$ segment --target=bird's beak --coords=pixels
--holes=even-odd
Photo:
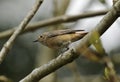
[[[38,38],[37,40],[32,41],[34,42],[38,42]]]

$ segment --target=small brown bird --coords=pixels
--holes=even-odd
[[[44,34],[39,35],[38,39],[33,42],[39,42],[51,48],[56,49],[68,48],[68,46],[69,44],[78,40],[84,37],[88,32],[86,32],[83,30],[74,30],[69,29],[65,30],[59,30],[48,32],[42,33]]]

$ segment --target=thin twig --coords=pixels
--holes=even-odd
[[[52,18],[41,21],[34,23],[28,25],[24,30],[23,32],[22,30],[22,34],[28,32],[32,32],[36,30],[45,26],[58,24],[67,22],[71,22],[76,21],[80,19],[91,17],[102,15],[106,14],[108,11],[106,10],[102,10],[104,11],[89,12],[84,13],[82,14],[69,16],[65,15]],[[17,27],[14,27],[14,28],[1,32],[0,33],[0,39],[6,38],[11,36]]]
[[[114,66],[111,60],[108,56],[105,56],[103,59],[103,60],[105,63],[106,67],[109,71],[108,78],[107,80],[110,82],[119,82],[118,79],[118,77],[116,75],[116,71],[114,70]]]
[[[113,6],[117,1],[119,0],[113,0]]]
[[[88,34],[82,39],[81,40],[81,44],[80,42],[78,46],[74,46],[73,50],[71,47],[68,51],[67,51],[61,55],[46,64],[45,64],[42,66],[38,68],[37,68],[34,70],[27,76],[20,81],[21,82],[36,82],[40,80],[42,78],[58,69],[66,64],[71,62],[76,59],[79,55],[78,54],[82,53],[86,50],[81,49],[85,46],[89,47],[90,46],[89,39],[90,41],[90,37],[91,39],[93,35],[92,33],[95,31],[96,31],[101,35],[113,24],[118,17],[119,15],[118,16],[118,12],[120,9],[120,0],[119,0],[103,18],[97,26]]]
[[[32,9],[31,10],[23,20],[18,27],[13,33],[9,39],[4,45],[0,52],[0,63],[2,63],[2,62],[11,48],[14,43],[14,42],[17,37],[24,29],[32,18],[34,16],[38,9],[41,4],[42,4],[43,0],[37,0],[35,4],[34,4]]]

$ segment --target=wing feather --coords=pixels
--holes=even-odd
[[[74,30],[68,29],[66,30],[61,30],[57,31],[59,30],[55,31],[49,32],[48,38],[54,37],[57,36],[66,34],[70,34],[81,31],[85,31],[83,30]]]

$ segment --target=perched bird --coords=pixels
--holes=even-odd
[[[68,48],[69,44],[78,40],[84,37],[88,32],[87,32],[83,30],[74,30],[69,29],[65,30],[59,30],[48,32],[46,32],[38,36],[38,39],[33,42],[39,42],[46,46],[51,47],[49,48],[57,49]]]

